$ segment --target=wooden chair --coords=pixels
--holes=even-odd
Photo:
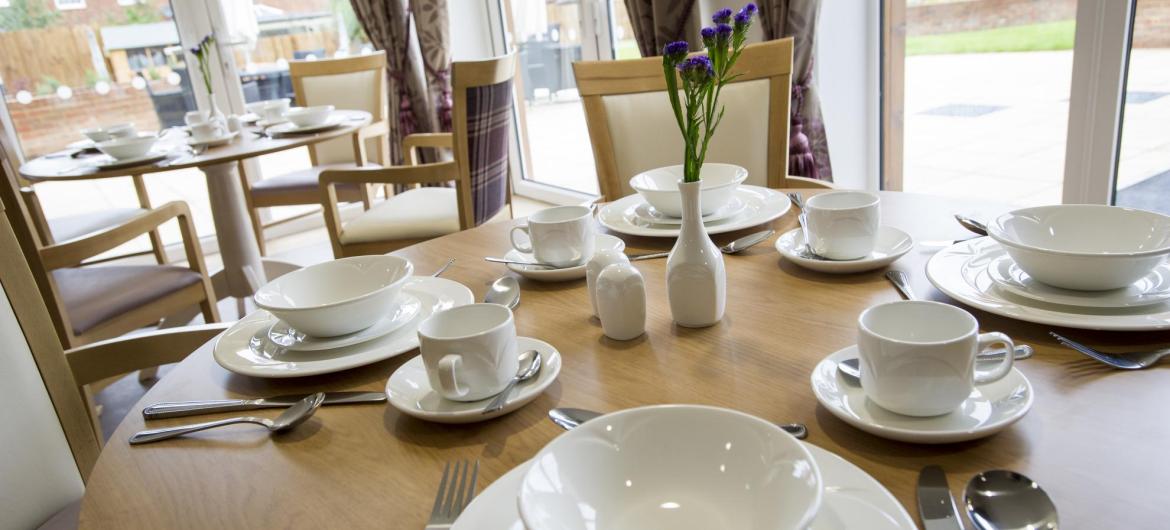
[[[46,217],[32,182],[25,180],[18,173],[16,176],[21,195],[26,204],[39,238],[44,246],[76,239],[97,232],[124,222],[151,209],[150,201],[142,175],[130,175],[138,201],[138,208],[117,208],[54,218],[50,219]],[[22,165],[23,161],[16,146],[8,142],[8,135],[0,131],[0,142],[7,153],[6,158],[12,168],[17,169]],[[150,230],[148,234],[152,251],[159,264],[167,264],[165,248],[158,230]],[[123,256],[116,256],[106,259],[116,259]]]
[[[583,104],[602,195],[608,202],[634,193],[627,181],[636,174],[657,167],[680,164],[684,145],[670,104],[664,93],[666,89],[661,56],[630,60],[573,63],[574,74]],[[792,58],[792,38],[747,45],[732,71],[738,77],[723,89],[719,100],[727,111],[710,144],[706,161],[732,163],[745,167],[750,174],[746,183],[773,188],[831,188],[831,183],[787,175]]]
[[[0,445],[5,451],[0,466],[0,528],[76,528],[85,485],[100,453],[102,437],[80,391],[81,386],[127,372],[180,360],[228,327],[224,323],[185,328],[172,328],[130,338],[100,342],[65,352],[58,341],[52,320],[40,295],[8,218],[0,214],[0,352],[0,373],[5,374],[0,389],[0,399],[9,404],[0,433]]]
[[[456,62],[452,64],[453,104],[453,133],[410,135],[403,140],[403,150],[410,165],[375,169],[329,170],[321,172],[320,193],[335,257],[384,253],[432,238],[483,224],[504,213],[511,216],[511,194],[509,176],[509,151],[513,105],[512,82],[515,72],[515,56],[508,55],[480,61]],[[454,180],[455,187],[421,187],[394,194],[343,225],[339,212],[337,190],[344,184],[442,184]],[[453,149],[453,161],[414,165],[419,147],[448,148]]]
[[[29,210],[21,199],[15,173],[0,155],[0,195],[24,253],[28,258],[43,298],[50,308],[59,339],[65,347],[75,347],[120,335],[143,327],[157,324],[164,318],[195,305],[199,306],[206,322],[218,322],[216,300],[187,205],[181,202],[171,202],[134,217],[127,221],[81,238],[47,245],[37,236]],[[184,267],[169,265],[122,265],[80,266],[85,259],[117,247],[158,227],[173,219],[177,220],[182,236],[188,264]]]
[[[328,169],[344,169],[367,166],[380,167],[388,165],[389,148],[385,78],[386,59],[383,50],[372,54],[338,59],[290,62],[289,72],[297,103],[302,106],[334,105],[337,109],[362,110],[371,113],[373,122],[348,137],[335,139],[309,147],[311,167],[249,183],[244,162],[240,161],[239,170],[247,204],[262,255],[266,250],[258,208],[319,204],[318,179],[321,172]],[[347,203],[361,201],[369,209],[373,196],[367,186],[348,185],[337,188],[340,198]]]

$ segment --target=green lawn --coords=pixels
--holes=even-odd
[[[927,55],[973,53],[1014,52],[1049,50],[1063,50],[1072,49],[1074,44],[1075,24],[1073,20],[944,34],[915,36],[906,38],[906,55]]]

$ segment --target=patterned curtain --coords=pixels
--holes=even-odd
[[[821,0],[764,0],[759,3],[762,29],[767,40],[794,37],[794,58],[789,153],[789,174],[832,181],[832,172],[826,135],[817,90],[812,78],[816,37],[816,26]]]
[[[387,86],[390,109],[389,120],[389,139],[391,159],[395,165],[402,164],[401,138],[415,132],[445,132],[451,130],[450,43],[446,0],[350,0],[356,15],[372,44],[378,49],[385,50],[387,57]]]
[[[694,46],[698,41],[694,38],[696,31],[688,31],[688,20],[691,16],[695,0],[625,0],[625,4],[642,58],[660,55],[662,50],[667,43],[679,40],[691,41],[693,50],[698,48]]]

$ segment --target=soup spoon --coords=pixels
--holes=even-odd
[[[518,282],[513,276],[504,276],[492,282],[484,298],[484,303],[489,303],[501,305],[513,309],[517,306],[520,300],[521,289]]]
[[[719,250],[725,254],[735,254],[743,251],[771,237],[776,232],[770,229],[749,234],[720,247]],[[660,258],[664,258],[669,256],[670,252],[660,252],[629,256],[631,261],[637,261]]]
[[[964,492],[964,502],[966,510],[974,526],[980,530],[1032,529],[1041,530],[1056,530],[1060,524],[1056,508],[1050,497],[1036,482],[1021,474],[1005,470],[993,470],[979,473],[969,481]]]
[[[306,397],[290,407],[274,420],[263,418],[247,416],[202,423],[141,431],[130,437],[129,443],[133,445],[150,443],[212,428],[242,423],[252,423],[264,426],[273,434],[290,431],[301,424],[312,416],[325,399],[325,393],[319,392]]]

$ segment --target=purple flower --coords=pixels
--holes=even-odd
[[[731,25],[725,24],[720,24],[716,27],[716,31],[720,39],[725,39],[729,38],[733,34],[733,29]]]
[[[734,21],[736,28],[745,28],[751,24],[753,17],[757,10],[755,4],[749,3],[742,8],[734,17]]]
[[[715,24],[725,24],[731,21],[732,15],[732,10],[729,8],[724,8],[717,11],[713,14],[712,19]]]
[[[703,27],[700,32],[702,37],[704,40],[709,39],[714,37],[716,33],[715,29],[711,27]]]
[[[683,76],[684,80],[693,81],[703,81],[714,76],[713,66],[709,58],[704,55],[699,55],[690,58],[678,64],[677,68]]]
[[[745,12],[749,14],[749,15],[753,15],[757,12],[758,8],[757,8],[756,4],[750,2],[744,6],[741,10],[741,12]]]
[[[683,60],[688,52],[689,46],[686,41],[676,41],[668,43],[664,48],[663,51],[664,62],[669,66],[677,63]]]

